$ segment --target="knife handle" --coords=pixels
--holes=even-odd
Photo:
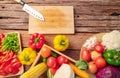
[[[21,0],[13,0],[15,1],[22,4],[23,6],[25,3],[25,2]]]

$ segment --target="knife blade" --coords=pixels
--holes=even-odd
[[[42,14],[31,7],[23,1],[21,0],[14,0],[17,2],[22,4],[23,6],[23,10],[36,18],[41,20],[44,21],[44,18]]]

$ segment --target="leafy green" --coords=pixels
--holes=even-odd
[[[53,53],[52,51],[51,56],[55,57],[59,56],[54,52]]]
[[[7,34],[7,35],[3,41],[2,42],[2,50],[3,52],[7,50],[12,50],[16,53],[19,51],[20,47],[18,36],[18,34],[16,33],[9,33],[11,34]]]
[[[88,69],[88,65],[87,61],[83,60],[78,60],[75,65],[80,69],[83,70],[87,71],[86,70]]]

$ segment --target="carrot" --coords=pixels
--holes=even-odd
[[[82,70],[81,70],[71,63],[69,61],[69,64],[73,70],[75,74],[82,78],[90,78],[89,74],[86,72]]]

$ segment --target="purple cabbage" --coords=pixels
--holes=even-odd
[[[98,71],[96,75],[96,78],[120,78],[120,72],[118,68],[111,66],[107,66],[103,68]]]

